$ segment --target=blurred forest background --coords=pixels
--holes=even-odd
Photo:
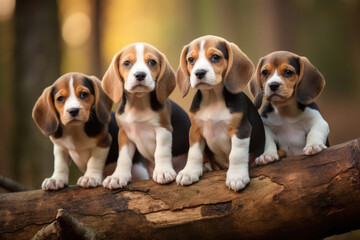
[[[148,42],[166,54],[175,71],[178,67],[181,48],[195,38],[208,34],[219,35],[238,45],[256,65],[259,58],[275,50],[288,50],[307,57],[322,73],[328,83],[317,101],[323,116],[330,126],[330,143],[334,145],[360,136],[360,70],[360,0],[248,0],[244,1],[232,0],[155,0],[151,1],[139,0],[124,1],[118,0],[60,0],[56,1],[42,0],[0,0],[0,111],[2,116],[0,121],[0,174],[13,179],[30,188],[39,188],[44,178],[51,176],[53,169],[52,144],[48,138],[42,135],[31,118],[32,107],[44,88],[50,85],[61,75],[67,72],[74,71],[97,76],[101,79],[114,54],[128,44],[135,42]],[[192,95],[182,99],[177,87],[171,97],[188,111]],[[73,167],[70,184],[75,184],[80,173]]]

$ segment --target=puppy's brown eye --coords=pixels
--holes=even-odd
[[[191,65],[195,64],[195,59],[193,57],[189,57],[188,60],[188,61]]]
[[[131,67],[131,62],[130,61],[126,61],[123,63],[124,67],[128,68]]]
[[[86,92],[81,92],[80,95],[80,99],[84,99],[83,100],[87,98],[89,94]]]
[[[155,60],[151,59],[150,59],[148,63],[149,66],[152,67],[156,66],[157,62]]]
[[[217,55],[218,54],[213,54],[211,57],[211,61],[214,63],[216,63],[220,61],[221,60],[221,56]]]
[[[290,70],[285,70],[284,73],[284,77],[291,77],[293,74],[294,73]]]
[[[66,102],[65,101],[65,98],[63,96],[59,96],[57,99],[57,102],[62,103]]]
[[[268,77],[269,75],[269,74],[268,70],[264,70],[261,72],[264,77]]]

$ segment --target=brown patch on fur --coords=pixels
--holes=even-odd
[[[160,125],[162,126],[168,130],[168,131],[173,132],[173,128],[171,124],[171,118],[172,110],[171,103],[169,99],[168,98],[166,102],[163,110],[159,112],[160,118],[159,117]]]
[[[119,128],[118,139],[119,151],[120,151],[122,147],[128,144],[129,140],[129,139],[124,129],[119,126],[120,130]]]
[[[107,131],[107,127],[106,126],[106,131],[102,132],[104,133],[100,135],[97,137],[97,146],[105,148],[110,146],[112,141],[112,137],[111,136]]]
[[[243,114],[241,113],[233,113],[232,115],[232,119],[228,127],[228,133],[230,137],[230,138],[235,134],[236,134],[241,123],[243,116]]]
[[[285,158],[287,156],[287,152],[284,150],[281,149],[277,150],[277,152],[280,158]]]
[[[189,133],[189,142],[191,148],[194,144],[199,143],[202,138],[203,138],[201,134],[200,129],[194,118],[194,114],[190,112],[189,114],[190,122],[191,120],[191,125]]]

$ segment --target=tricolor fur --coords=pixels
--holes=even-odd
[[[77,184],[83,187],[96,187],[102,183],[104,165],[113,161],[117,154],[117,149],[116,140],[112,141],[112,135],[118,131],[115,121],[111,119],[111,112],[112,102],[102,90],[100,80],[93,76],[89,76],[79,73],[68,73],[56,80],[53,85],[47,87],[37,101],[33,109],[33,118],[35,122],[44,135],[49,136],[54,145],[54,172],[52,176],[44,180],[42,187],[45,190],[54,190],[62,188],[68,184],[69,169],[70,159],[72,159],[81,172],[85,173],[84,176],[80,177]],[[112,149],[108,155],[110,147]]]
[[[136,148],[148,160],[147,165],[154,181],[161,184],[175,180],[176,174],[185,164],[188,147],[188,131],[190,124],[187,114],[177,105],[167,98],[176,86],[175,75],[165,56],[153,46],[143,43],[136,43],[127,46],[114,56],[113,60],[103,78],[102,85],[103,89],[113,101],[120,104],[116,116],[117,122],[120,127],[119,137],[119,156],[115,172],[104,181],[103,186],[109,188],[119,188],[127,185],[131,178],[131,160]]]
[[[328,146],[327,138],[329,133],[329,126],[322,117],[317,106],[314,101],[319,95],[325,85],[324,78],[317,68],[313,66],[306,57],[301,57],[293,53],[284,51],[278,51],[270,54],[260,59],[257,68],[256,73],[250,83],[250,89],[255,98],[256,105],[260,106],[264,96],[267,101],[263,107],[261,116],[264,123],[266,135],[266,142],[264,154],[257,158],[255,164],[265,164],[279,159],[277,149],[285,151],[288,156],[305,154],[310,155],[318,153]]]
[[[249,155],[253,159],[261,154],[264,148],[264,130],[260,116],[247,96],[241,91],[250,79],[254,71],[254,66],[247,56],[234,44],[216,36],[204,36],[193,41],[182,49],[177,76],[178,85],[183,96],[187,94],[190,87],[198,89],[194,97],[190,112],[191,127],[189,135],[190,146],[187,163],[184,169],[178,174],[177,183],[183,185],[188,185],[198,181],[203,172],[202,163],[205,147],[209,149],[213,158],[220,167],[224,169],[228,168],[226,183],[228,187],[236,191],[245,187],[250,181],[248,169]]]

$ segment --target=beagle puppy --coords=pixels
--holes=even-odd
[[[70,158],[74,161],[79,170],[86,174],[78,179],[77,184],[82,187],[95,187],[102,184],[104,165],[115,161],[117,157],[117,138],[115,137],[118,130],[115,119],[110,116],[112,104],[111,99],[106,96],[102,89],[100,80],[93,76],[89,76],[79,73],[67,73],[55,81],[54,84],[46,88],[35,104],[33,109],[32,116],[36,124],[44,135],[49,136],[54,145],[54,171],[52,176],[44,180],[42,184],[42,189],[47,190],[56,190],[65,187],[68,183]]]
[[[204,151],[207,147],[216,163],[223,169],[227,169],[226,185],[235,191],[242,189],[250,182],[248,167],[249,158],[253,159],[263,153],[265,140],[264,129],[260,116],[250,100],[242,91],[250,79],[254,71],[254,66],[247,56],[234,44],[222,38],[214,36],[205,36],[194,40],[183,48],[180,59],[180,65],[177,72],[177,82],[183,97],[187,95],[190,87],[198,89],[194,97],[190,110],[191,126],[189,136],[190,147],[186,166],[177,176],[177,183],[181,185],[189,185],[197,181],[203,172],[202,164]]]
[[[285,151],[284,155],[312,155],[317,153],[329,146],[327,139],[330,130],[328,124],[322,117],[317,106],[314,101],[318,97],[325,85],[325,79],[316,67],[312,65],[306,57],[302,57],[290,52],[282,51],[276,51],[260,59],[254,76],[249,85],[250,91],[255,97],[255,104],[258,109],[261,106],[264,95],[267,101],[262,109],[261,116],[265,127],[266,137],[265,152],[255,160],[255,164],[259,165],[268,163],[279,159],[279,155],[277,149]]]
[[[147,159],[147,168],[154,181],[160,184],[172,182],[175,178],[178,171],[184,167],[188,149],[188,131],[190,127],[190,121],[185,111],[168,98],[176,85],[175,74],[164,54],[154,47],[145,43],[135,43],[127,46],[114,56],[110,65],[102,80],[102,86],[106,94],[115,102],[120,104],[116,115],[116,119],[120,129],[118,137],[119,141],[119,155],[116,168],[113,174],[104,180],[103,187],[111,189],[120,188],[127,185],[131,178],[132,157],[136,149]]]

